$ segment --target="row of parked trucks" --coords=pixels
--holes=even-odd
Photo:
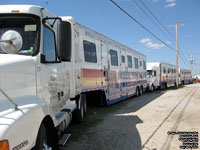
[[[159,88],[161,89],[165,89],[169,87],[176,86],[176,66],[174,65],[162,62],[151,62],[147,63],[147,77],[148,89],[152,91],[155,89]],[[192,83],[193,81],[192,77],[191,70],[185,69],[179,69],[178,75],[180,76],[178,78],[179,84],[185,85],[184,84]]]
[[[72,17],[57,17],[42,7],[29,5],[2,5],[0,8],[0,102],[0,150],[56,150],[59,144],[64,145],[70,135],[63,134],[72,119],[81,122],[87,111],[87,104],[91,101],[96,101],[100,104],[110,105],[135,95],[139,96],[149,87],[153,89],[160,87],[164,88],[174,86],[175,82],[175,66],[164,63],[146,63],[146,57],[142,54],[79,24],[75,22]],[[190,82],[191,72],[187,70],[180,69],[180,82],[185,83]]]

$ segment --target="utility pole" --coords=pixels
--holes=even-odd
[[[189,61],[191,64],[191,73],[192,75],[193,65],[192,67],[194,60],[194,59],[192,55],[192,51],[191,50],[190,55]]]
[[[178,24],[178,21],[176,21],[176,25],[169,25],[169,27],[175,27],[176,29],[176,86],[178,89],[179,81],[179,76],[178,73],[179,75],[178,64],[178,27],[183,26],[185,25],[183,24]]]

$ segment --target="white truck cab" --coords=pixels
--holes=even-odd
[[[78,100],[70,100],[70,98],[75,97],[75,92],[73,84],[73,71],[71,71],[73,63],[70,58],[74,55],[72,40],[73,30],[70,29],[73,22],[73,18],[69,17],[60,18],[53,15],[48,11],[42,7],[29,5],[1,5],[0,8],[0,88],[0,149],[7,150],[31,149],[40,150],[44,150],[57,149],[58,137],[61,132],[63,132],[70,122],[72,117],[72,112],[77,108]]]
[[[126,46],[82,25],[75,22],[72,17],[59,17],[55,16],[42,7],[29,5],[5,5],[0,7],[0,104],[0,150],[5,146],[4,150],[14,149],[57,150],[57,144],[64,144],[68,137],[67,133],[63,135],[59,141],[59,137],[69,124],[72,118],[80,123],[83,119],[87,109],[87,103],[92,101],[101,104],[110,105],[126,99],[135,95],[138,96],[143,94],[147,87],[146,70],[146,56],[137,51]]]
[[[157,72],[155,68],[154,70],[147,67],[147,69],[150,69],[148,70],[147,71],[147,82],[148,90],[152,91],[158,88],[159,83],[158,76],[157,78],[158,70]]]

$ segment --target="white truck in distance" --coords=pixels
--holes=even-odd
[[[179,69],[179,84],[185,85],[184,84],[192,83],[193,82],[191,70],[187,69],[181,69],[183,68]]]
[[[56,150],[58,142],[63,145],[69,136],[64,135],[61,139],[59,137],[69,124],[72,118],[78,121],[82,121],[87,109],[87,104],[90,100],[97,101],[102,104],[112,104],[125,99],[134,95],[141,95],[147,86],[146,71],[146,57],[142,54],[108,38],[75,22],[72,17],[59,17],[55,16],[42,7],[29,5],[1,5],[0,8],[0,100],[0,149],[7,150],[16,150],[20,149],[27,150]]]
[[[176,69],[175,65],[170,64],[162,62],[150,62],[148,63],[147,64],[147,81],[149,90],[153,90],[158,88],[162,89],[166,89],[168,87],[175,86],[176,84]]]

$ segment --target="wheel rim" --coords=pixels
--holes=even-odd
[[[52,150],[52,148],[47,145],[46,142],[43,142],[43,150]]]

